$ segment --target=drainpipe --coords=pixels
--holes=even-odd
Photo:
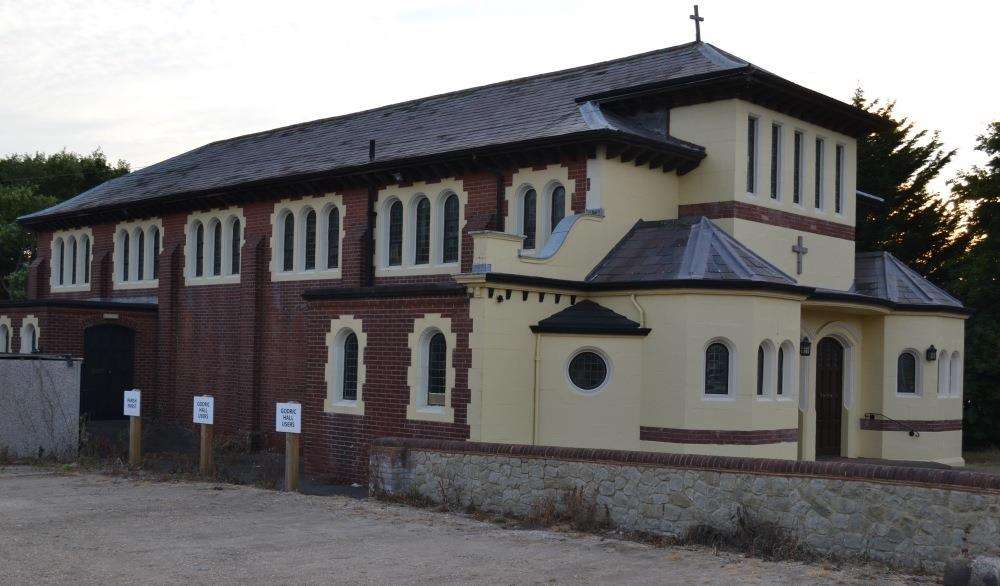
[[[539,410],[539,382],[538,378],[540,359],[540,354],[539,350],[540,342],[540,332],[534,332],[534,354],[533,377],[533,387],[532,391],[533,397],[533,410],[532,421],[531,444],[537,445]]]
[[[639,327],[641,328],[645,327],[645,315],[643,309],[638,302],[635,294],[631,294],[630,297],[631,301],[638,311],[639,315]]]

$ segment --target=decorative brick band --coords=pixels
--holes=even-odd
[[[798,442],[798,430],[794,428],[769,430],[707,430],[651,427],[640,426],[640,440],[672,443],[689,444],[746,445],[755,445],[791,442]]]
[[[663,453],[545,446],[411,438],[382,437],[373,440],[373,451],[382,451],[386,448],[480,455],[493,455],[517,458],[532,458],[607,463],[634,466],[662,466],[674,468],[709,470],[729,473],[831,478],[846,480],[927,486],[979,492],[1000,492],[1000,475],[941,468],[922,468],[881,465],[847,460],[825,461],[805,461]],[[401,457],[406,457],[395,450],[389,450]]]
[[[714,219],[723,218],[735,218],[768,224],[821,235],[849,240],[855,240],[855,230],[852,226],[784,211],[744,202],[733,201],[680,205],[678,212],[678,216],[703,216]]]
[[[887,431],[908,431],[911,429],[921,432],[929,432],[958,431],[962,430],[962,420],[901,420],[897,421],[876,419],[862,418],[860,421],[860,428],[864,430]]]

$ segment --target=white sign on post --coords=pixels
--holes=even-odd
[[[193,400],[193,423],[213,425],[214,421],[214,397],[210,396],[195,396]]]
[[[141,399],[141,395],[140,390],[136,389],[124,391],[124,401],[123,412],[125,416],[136,417],[140,417]]]
[[[301,404],[293,402],[286,403],[276,403],[276,432],[293,433],[297,434],[301,433]]]

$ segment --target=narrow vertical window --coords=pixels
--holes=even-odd
[[[523,195],[522,218],[522,224],[524,235],[524,241],[523,248],[528,250],[535,249],[536,221],[536,201],[537,195],[535,189],[528,189]]]
[[[718,341],[709,345],[706,350],[705,373],[705,394],[710,395],[728,395],[729,391],[729,371],[730,367],[729,362],[729,349],[723,344]]]
[[[448,263],[457,262],[459,254],[459,200],[457,195],[451,194],[446,199],[444,205],[444,216],[442,258],[443,262]]]
[[[823,209],[824,159],[824,139],[817,138],[815,144],[815,205],[816,209]]]
[[[766,353],[763,345],[758,346],[757,361],[757,383],[756,392],[758,396],[763,396],[765,393],[765,383],[764,379],[765,371],[765,365]]]
[[[400,266],[402,262],[402,247],[403,241],[402,237],[403,227],[403,207],[402,203],[398,201],[394,201],[391,205],[389,210],[388,259],[388,266]]]
[[[785,371],[784,367],[785,359],[785,348],[783,344],[778,350],[777,361],[777,395],[782,397],[785,393]]]
[[[845,147],[842,145],[836,145],[835,150],[835,182],[834,205],[834,211],[841,214],[843,210],[843,195],[844,167]]]
[[[85,284],[90,282],[90,267],[91,247],[90,238],[86,234],[83,238],[83,281]]]
[[[339,210],[336,206],[332,206],[328,213],[327,232],[327,268],[337,268],[339,265],[339,253],[340,219]]]
[[[71,256],[70,260],[71,264],[71,284],[77,284],[77,281],[78,245],[76,238],[72,238],[70,248],[71,252]]]
[[[358,366],[358,340],[355,333],[351,332],[344,340],[343,348],[342,391],[342,400],[357,400]]]
[[[551,214],[550,231],[554,231],[559,222],[565,217],[565,188],[561,185],[554,188],[551,198]]]
[[[897,371],[897,392],[903,394],[916,394],[916,359],[913,353],[909,352],[903,352],[898,356]]]
[[[292,213],[288,212],[284,217],[283,236],[283,258],[282,271],[293,271],[294,261],[294,217]]]
[[[143,232],[140,229],[137,234],[136,242],[137,260],[136,280],[140,281],[144,280],[145,272],[144,268],[145,258],[145,237]]]
[[[756,117],[748,116],[747,139],[747,192],[752,194],[756,192],[756,176],[757,154],[757,129],[758,121]]]
[[[430,255],[430,202],[428,198],[422,197],[416,207],[414,264],[428,264]]]
[[[122,232],[121,238],[122,242],[121,252],[122,274],[122,281],[126,283],[129,279],[129,266],[130,250],[129,252],[130,245],[129,241],[130,237],[127,232]]]
[[[35,327],[33,324],[29,324],[26,329],[26,339],[22,341],[22,353],[35,353],[37,350],[37,336]]]
[[[796,131],[794,134],[794,147],[793,176],[793,203],[801,205],[802,201],[802,173],[803,167],[802,163],[803,151],[803,132]]]
[[[10,341],[10,334],[8,329],[6,325],[0,325],[0,353],[10,353],[10,349],[9,345]]]
[[[60,239],[57,246],[58,264],[57,268],[58,270],[58,277],[57,281],[59,285],[63,285],[65,281],[65,245],[64,241]]]
[[[204,255],[204,225],[200,222],[198,222],[196,228],[196,234],[195,238],[196,242],[195,247],[195,276],[200,277],[204,275],[205,262]]]
[[[782,152],[781,135],[781,126],[777,124],[771,124],[771,151],[770,174],[770,197],[775,200],[779,199],[780,186],[781,156]]]
[[[427,405],[444,405],[445,401],[446,371],[446,341],[444,336],[441,332],[437,332],[429,339],[427,355]]]
[[[316,230],[317,216],[315,210],[310,209],[306,215],[305,224],[305,270],[312,270],[316,268]]]
[[[221,222],[215,222],[212,226],[213,252],[212,275],[217,276],[221,275],[222,255],[222,227]]]
[[[151,279],[158,279],[159,269],[160,237],[160,233],[159,228],[154,226],[151,230],[151,248],[152,263]]]
[[[230,274],[236,275],[240,274],[241,266],[241,244],[242,240],[241,229],[241,224],[239,219],[233,219],[231,226],[231,243]]]

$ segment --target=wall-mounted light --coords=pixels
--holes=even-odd
[[[811,356],[811,341],[808,337],[804,336],[800,343],[800,356]]]
[[[926,353],[926,361],[931,362],[936,361],[938,352],[935,346],[933,344],[927,348]]]

